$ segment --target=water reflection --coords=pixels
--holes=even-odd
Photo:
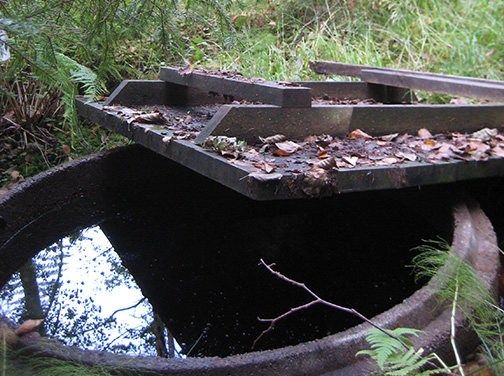
[[[67,345],[92,350],[104,350],[116,353],[156,356],[155,337],[152,327],[153,321],[152,307],[144,297],[133,278],[122,264],[120,259],[99,227],[93,227],[75,233],[58,241],[42,251],[15,274],[11,279],[0,291],[0,313],[14,321],[21,322],[30,318],[45,318],[44,326],[40,329],[46,336],[58,339]]]

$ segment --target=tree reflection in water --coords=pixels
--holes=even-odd
[[[16,273],[0,291],[0,313],[18,323],[28,319],[45,318],[44,325],[39,329],[43,335],[60,340],[65,344],[91,350],[103,350],[116,353],[156,356],[156,340],[153,329],[153,314],[151,306],[142,293],[99,227],[92,227],[67,236],[40,252]],[[175,350],[181,349],[175,343]]]

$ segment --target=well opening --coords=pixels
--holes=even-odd
[[[4,283],[10,274],[39,249],[76,228],[99,224],[147,297],[185,350],[195,356],[219,356],[225,359],[203,358],[204,364],[186,360],[184,366],[171,362],[148,366],[172,372],[174,364],[188,374],[211,368],[215,374],[225,369],[246,373],[253,369],[272,374],[288,367],[310,374],[318,374],[346,367],[355,362],[354,354],[363,344],[362,329],[352,328],[343,340],[340,332],[360,323],[354,317],[321,307],[316,307],[286,319],[259,341],[256,350],[279,349],[235,357],[226,356],[248,352],[253,342],[267,325],[257,321],[257,316],[271,318],[310,299],[294,287],[278,279],[258,265],[260,259],[277,265],[277,270],[307,285],[324,299],[353,308],[371,318],[399,304],[413,293],[416,297],[407,303],[409,308],[431,309],[433,301],[423,292],[419,295],[408,265],[415,253],[410,249],[421,244],[423,240],[441,237],[450,242],[454,241],[458,221],[453,219],[454,190],[435,188],[348,194],[322,199],[263,202],[253,201],[137,146],[88,158],[36,178],[0,202],[1,215],[5,225],[0,231],[0,245],[5,256],[0,265],[0,282]],[[332,344],[359,337],[353,346],[331,348]],[[307,365],[302,369],[292,363],[297,357]],[[310,341],[324,337],[320,343]]]

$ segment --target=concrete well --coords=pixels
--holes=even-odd
[[[74,230],[97,224],[106,224],[117,219],[121,209],[140,191],[139,197],[146,196],[144,187],[158,183],[166,187],[166,194],[176,197],[179,190],[187,193],[188,187],[196,187],[204,197],[196,199],[198,206],[219,202],[221,187],[141,147],[133,146],[88,157],[51,170],[24,183],[0,199],[0,284],[5,284],[13,273],[40,250]],[[223,357],[208,357],[184,359],[158,359],[123,356],[64,347],[54,341],[23,336],[19,343],[26,353],[76,360],[84,363],[117,366],[136,374],[189,375],[368,375],[373,367],[368,361],[355,357],[356,352],[367,347],[365,335],[370,328],[369,324],[361,324],[344,331],[315,340],[271,350],[259,351]],[[425,189],[419,191],[376,193],[369,202],[392,198],[396,200],[402,195],[418,202],[415,207],[431,222],[440,228],[440,233],[451,238],[453,249],[472,264],[491,291],[495,291],[499,262],[496,237],[490,222],[478,205],[469,199],[453,199],[454,191],[448,191],[440,198],[439,191]],[[439,306],[430,286],[437,281],[432,281],[398,304],[371,319],[385,328],[410,327],[426,330],[414,343],[429,352],[435,352],[448,362],[452,357],[450,342],[450,309]],[[272,209],[269,204],[259,203],[239,197],[234,192],[226,191],[222,194],[226,199],[211,209],[227,212],[233,207],[239,207],[241,213],[255,207]],[[476,343],[475,335],[467,328],[463,319],[459,319],[457,325],[458,346],[463,354],[473,350]],[[298,205],[319,205],[317,199]],[[277,211],[283,204],[272,204]],[[342,206],[345,197],[337,197]],[[363,193],[358,196],[356,202],[362,201]],[[156,293],[146,288],[147,295]],[[368,210],[378,210],[371,205]]]

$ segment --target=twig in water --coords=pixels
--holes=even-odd
[[[387,330],[376,324],[354,309],[341,306],[322,299],[313,292],[304,284],[291,279],[272,269],[273,264],[268,265],[261,259],[261,264],[265,266],[272,274],[283,280],[301,288],[310,294],[315,299],[310,302],[300,306],[293,308],[277,317],[272,319],[265,319],[257,318],[261,321],[270,323],[269,327],[262,332],[253,342],[252,348],[253,350],[260,338],[273,329],[276,322],[292,313],[302,310],[316,304],[322,304],[351,314],[358,317],[384,333],[390,337],[395,339],[401,343],[408,351],[411,348],[399,338]]]

